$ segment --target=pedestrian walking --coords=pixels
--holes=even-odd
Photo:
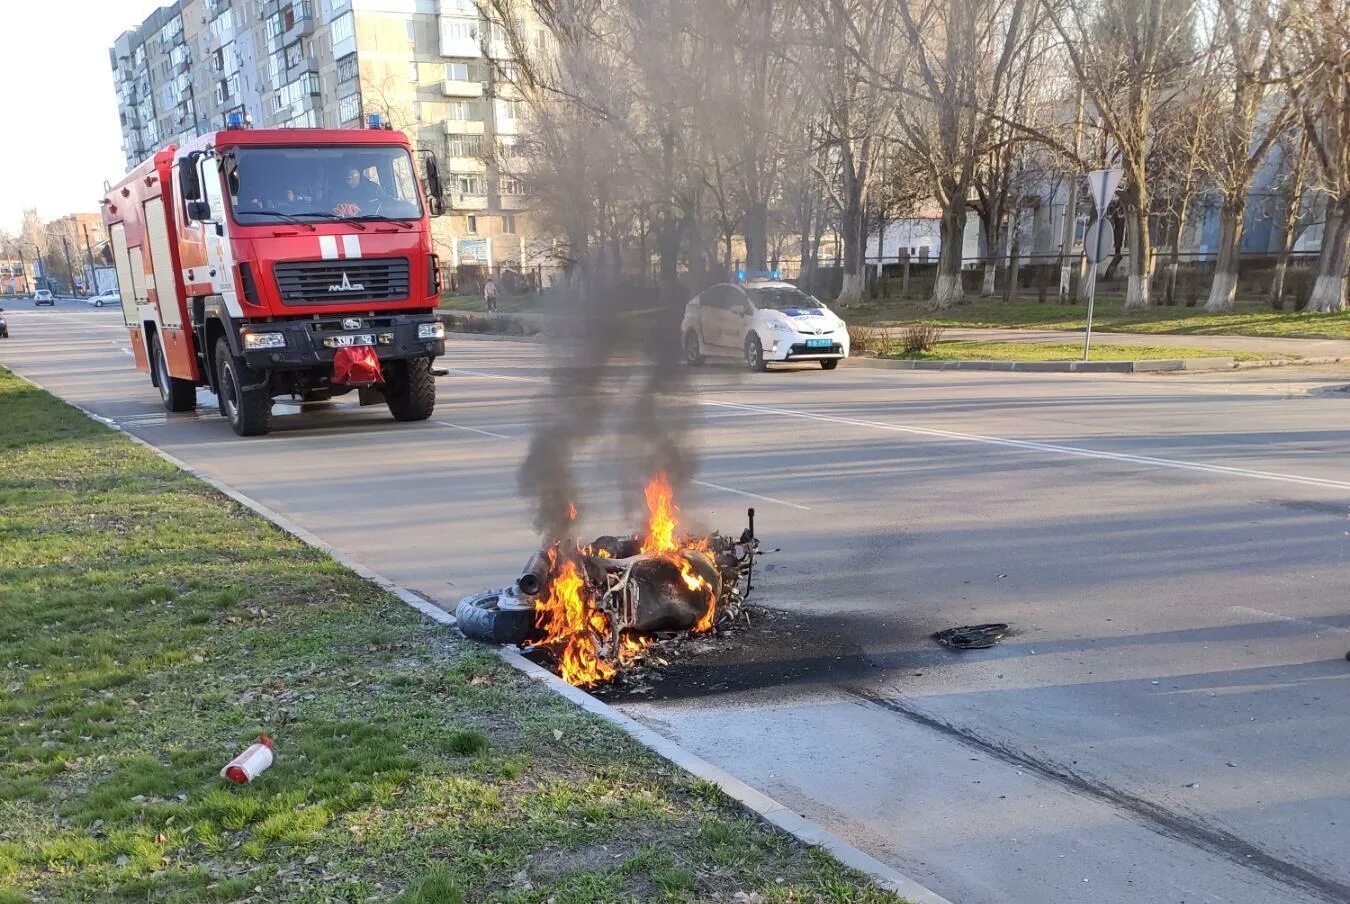
[[[484,284],[483,288],[486,307],[488,312],[497,312],[497,287],[493,278],[489,275]]]

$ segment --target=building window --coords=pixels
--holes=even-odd
[[[334,20],[330,28],[330,36],[333,46],[350,39],[354,36],[354,18],[352,12],[347,12],[339,18]]]
[[[337,78],[338,82],[345,82],[356,78],[358,70],[357,63],[357,57],[354,53],[342,58],[337,63]]]
[[[479,174],[455,174],[453,178],[456,189],[462,195],[485,195],[485,186],[483,176]]]
[[[447,119],[453,121],[468,121],[474,119],[473,103],[466,101],[452,101],[447,104]]]
[[[471,80],[469,63],[460,62],[453,62],[445,64],[445,79],[453,81],[467,81]]]
[[[479,135],[458,135],[447,137],[447,156],[465,158],[482,156],[483,137]]]
[[[359,94],[352,94],[339,100],[338,107],[338,116],[340,123],[344,124],[360,118],[361,114],[360,98]]]
[[[293,68],[299,65],[304,60],[303,42],[298,40],[285,48],[285,61],[287,68]]]
[[[516,232],[515,215],[503,215],[502,220],[503,225],[502,230],[504,234],[515,234]]]
[[[418,64],[415,60],[408,63],[408,79],[410,83],[417,84],[419,81],[419,69]]]
[[[497,112],[498,118],[505,122],[514,122],[519,119],[519,102],[512,100],[497,100]]]
[[[469,215],[466,219],[466,232],[470,234],[477,234],[478,230],[477,225],[477,217],[473,215]]]
[[[512,196],[524,194],[522,183],[516,178],[511,176],[502,176],[500,180],[500,186],[501,194]]]
[[[406,38],[409,43],[415,43],[415,22],[410,18],[405,23]]]
[[[441,31],[443,44],[458,40],[477,40],[477,31],[475,23],[471,21],[441,19]]]
[[[422,119],[422,106],[420,101],[414,101],[412,105],[413,120],[420,123]]]

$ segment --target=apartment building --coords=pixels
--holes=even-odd
[[[523,107],[513,83],[514,69],[502,28],[481,16],[473,0],[176,0],[117,38],[110,51],[128,170],[160,148],[224,126],[231,112],[246,115],[255,128],[359,127],[375,112],[409,135],[418,149],[435,151],[441,163],[448,215],[433,222],[443,261],[465,265],[534,267],[544,243],[532,236],[518,151]],[[544,46],[548,36],[538,27],[526,31],[536,46]]]

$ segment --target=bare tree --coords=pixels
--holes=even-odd
[[[1315,281],[1305,311],[1338,312],[1347,308],[1347,273],[1350,266],[1350,59],[1345,48],[1350,47],[1350,0],[1289,0],[1289,37],[1284,47],[1281,84],[1296,104],[1310,151],[1317,165],[1316,187],[1327,195],[1326,215]]]
[[[844,306],[860,300],[865,284],[866,215],[884,140],[894,121],[895,100],[882,89],[876,73],[888,70],[895,47],[895,33],[888,4],[869,0],[813,0],[810,14],[826,24],[801,46],[802,68],[816,72],[819,133],[824,154],[815,169],[838,216],[843,277],[839,300]]]
[[[1220,73],[1224,78],[1224,114],[1217,126],[1212,150],[1203,155],[1211,183],[1221,197],[1218,259],[1205,310],[1211,312],[1231,311],[1236,295],[1239,258],[1248,197],[1253,178],[1295,112],[1293,108],[1270,96],[1285,30],[1286,5],[1280,0],[1229,0],[1218,5],[1218,20],[1214,25],[1222,61]]]
[[[1302,128],[1292,127],[1275,143],[1279,156],[1280,172],[1272,187],[1277,189],[1283,200],[1279,220],[1279,244],[1269,297],[1270,303],[1275,310],[1283,309],[1288,264],[1296,241],[1309,224],[1309,218],[1305,213],[1305,190],[1310,166],[1308,140]]]
[[[1062,41],[1072,69],[1115,146],[1115,151],[1124,173],[1123,203],[1126,209],[1130,266],[1125,304],[1126,309],[1146,307],[1150,304],[1151,237],[1149,232],[1150,190],[1148,161],[1152,137],[1152,123],[1159,107],[1170,99],[1166,92],[1193,58],[1192,38],[1194,0],[1105,0],[1090,9],[1078,3],[1042,0],[1042,4]]]
[[[1030,47],[1028,17],[1035,9],[1033,0],[922,0],[895,4],[906,38],[907,73],[897,81],[903,86],[912,85],[919,101],[901,108],[902,137],[926,167],[934,198],[942,209],[941,244],[932,305],[941,309],[961,300],[963,292],[960,276],[968,203],[979,166],[999,144],[1012,82],[1017,68],[1027,64]]]

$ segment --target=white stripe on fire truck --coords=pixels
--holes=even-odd
[[[344,235],[342,238],[344,255],[348,258],[362,258],[362,253],[359,236],[354,235]]]
[[[322,259],[335,259],[339,257],[336,236],[324,235],[318,237]]]

